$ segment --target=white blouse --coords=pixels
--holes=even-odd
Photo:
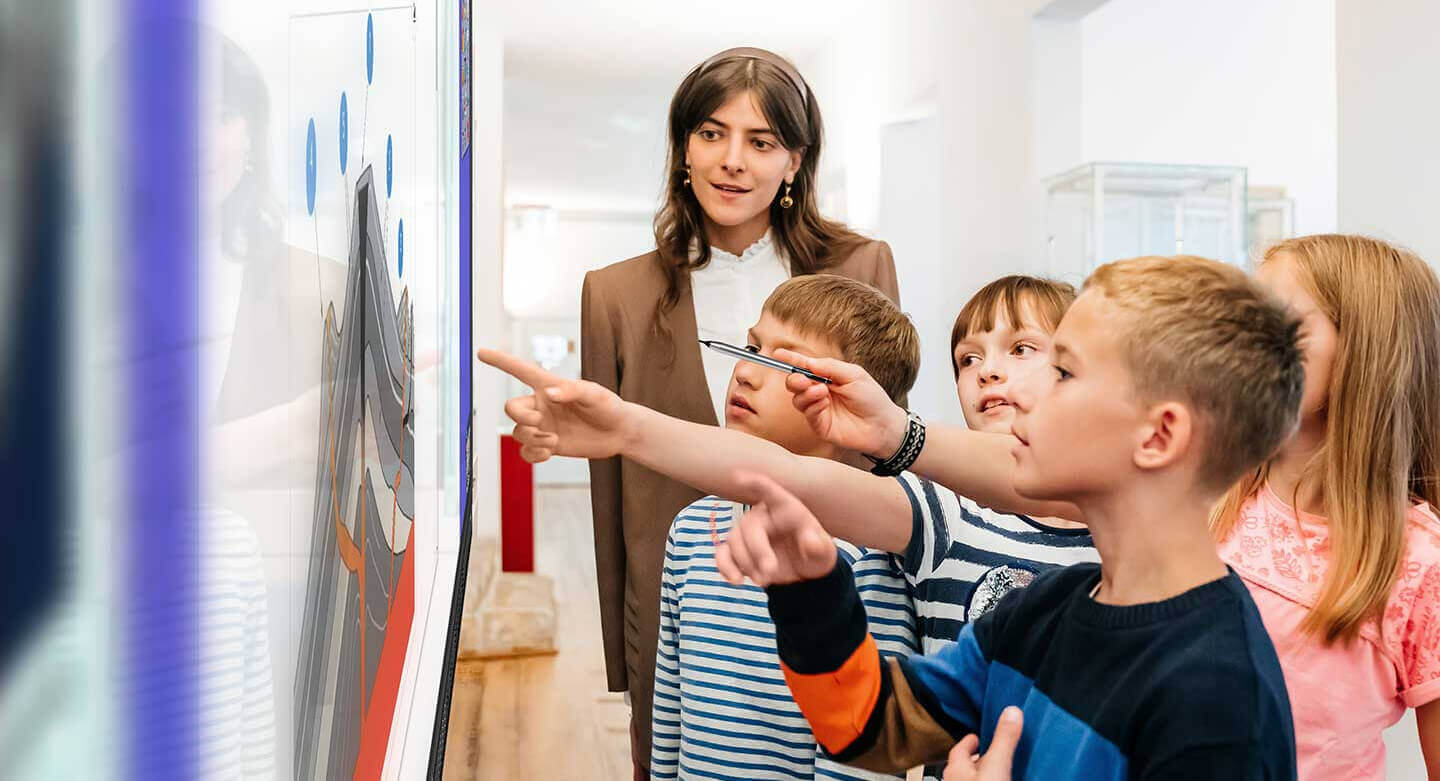
[[[779,255],[769,231],[738,256],[712,246],[710,261],[705,267],[691,273],[691,284],[699,339],[716,340],[743,347],[747,342],[747,331],[758,321],[763,304],[775,288],[790,277],[790,266]],[[707,386],[716,411],[717,423],[724,425],[728,388],[735,360],[697,345],[701,352]]]

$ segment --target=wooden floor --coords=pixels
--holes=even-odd
[[[536,498],[536,572],[553,577],[557,605],[558,651],[555,655],[461,664],[457,669],[444,774],[446,779],[550,779],[622,780],[631,778],[628,732],[629,710],[618,693],[607,693],[601,642],[588,489],[582,488],[538,488]]]

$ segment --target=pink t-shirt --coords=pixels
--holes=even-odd
[[[1316,601],[1329,565],[1329,529],[1323,517],[1296,512],[1267,486],[1241,508],[1238,526],[1220,546],[1221,556],[1246,582],[1274,644],[1283,670],[1294,718],[1299,778],[1308,781],[1319,779],[1384,779],[1386,754],[1381,731],[1399,720],[1407,707],[1418,707],[1440,697],[1440,520],[1425,503],[1412,507],[1407,516],[1407,541],[1401,572],[1379,626],[1365,626],[1356,642],[1330,645],[1301,630],[1301,624]]]

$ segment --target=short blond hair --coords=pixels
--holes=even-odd
[[[1175,397],[1193,407],[1204,450],[1197,479],[1205,489],[1222,490],[1242,474],[1267,460],[1295,429],[1304,383],[1303,356],[1298,344],[1299,320],[1238,268],[1212,260],[1190,256],[1133,258],[1102,265],[1087,279],[1083,290],[1098,290],[1121,317],[1116,328],[1137,396],[1146,402]]]
[[[861,366],[883,387],[891,399],[902,405],[917,376],[920,360],[919,336],[912,322],[889,298],[872,286],[841,276],[826,274],[796,276],[777,287],[763,305],[763,310],[779,320],[809,336],[824,338],[835,344],[844,360]]]

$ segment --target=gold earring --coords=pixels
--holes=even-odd
[[[787,182],[785,186],[785,193],[782,197],[779,202],[782,209],[788,209],[792,207],[794,203],[794,201],[790,194],[791,190],[791,184]]]
[[[691,183],[690,176],[690,166],[687,164],[685,167],[685,177],[683,181],[682,186],[689,187]]]

